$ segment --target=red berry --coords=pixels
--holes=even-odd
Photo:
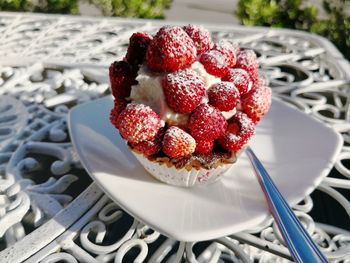
[[[213,84],[208,91],[209,104],[215,107],[221,111],[229,111],[233,109],[237,106],[240,101],[240,94],[238,90],[233,83],[229,82],[218,82],[220,83]]]
[[[222,78],[223,80],[231,82],[236,86],[240,93],[242,95],[246,93],[252,88],[252,84],[253,84],[249,75],[244,69],[238,68],[231,68],[233,69],[229,69],[227,75]]]
[[[243,96],[241,100],[243,112],[245,112],[254,122],[258,122],[259,121],[261,117],[265,115],[269,109],[271,104],[271,100],[272,92],[270,88],[265,86],[261,86],[261,87],[254,89],[256,90],[251,90],[250,92]]]
[[[214,147],[214,140],[202,140],[196,139],[196,147],[195,152],[197,153],[206,154],[212,152],[212,151]]]
[[[225,149],[231,152],[235,152],[241,149],[245,145],[246,145],[250,138],[254,135],[255,131],[255,126],[252,120],[245,114],[241,112],[237,112],[228,122],[229,122],[226,134],[218,139],[219,144]]]
[[[118,125],[118,121],[117,121],[120,114],[125,108],[127,104],[128,103],[124,100],[115,99],[114,102],[114,106],[111,111],[110,114],[110,122],[118,129],[119,129]]]
[[[192,111],[199,105],[202,98],[205,92],[205,88],[204,83],[201,77],[195,71],[188,69],[170,73],[163,79],[162,84],[163,89],[168,106],[176,112],[183,113],[188,113]]]
[[[112,63],[110,67],[109,68],[109,76],[111,84],[112,93],[115,99],[123,99],[130,96],[131,86],[137,83],[135,79],[137,74],[137,69],[133,68],[131,65],[124,61],[117,61],[113,63]]]
[[[165,133],[163,140],[163,152],[170,157],[175,158],[177,158],[187,156],[191,154],[195,151],[196,146],[196,142],[194,138],[189,134],[183,130],[175,126],[171,126]]]
[[[259,77],[258,80],[254,81],[252,89],[256,89],[262,86],[266,86],[268,85],[268,81],[264,78],[263,77]]]
[[[125,140],[129,141],[130,143],[135,144],[147,140],[152,140],[157,133],[161,125],[160,119],[156,113],[148,106],[141,104],[130,103],[126,107],[120,114],[117,120],[119,131]]]
[[[189,121],[188,125],[190,130],[191,135],[195,138],[201,140],[212,140],[216,139],[225,134],[227,126],[227,121],[219,110],[207,104],[203,103],[196,108],[191,115]]]
[[[175,27],[167,26],[163,26],[158,32],[149,45],[146,54],[146,60],[147,64],[151,70],[161,72],[172,72],[189,67],[196,59],[196,49],[195,45],[193,41],[186,33],[181,27],[173,26]]]
[[[237,56],[237,61],[235,67],[237,68],[241,68],[247,71],[252,80],[252,81],[256,81],[259,77],[259,73],[258,70],[259,66],[255,52],[252,50],[242,50],[244,51],[240,51]]]
[[[147,33],[142,32],[138,32],[133,34],[130,38],[127,52],[126,57],[127,61],[131,64],[136,64],[134,65],[142,64],[144,60],[145,56],[148,46],[152,39],[152,36]]]
[[[162,128],[160,128],[155,137],[150,140],[143,141],[132,145],[134,148],[135,149],[140,152],[147,156],[153,155],[157,153],[161,150],[162,146],[162,141],[164,133],[164,129]]]
[[[237,57],[237,53],[239,50],[239,46],[236,44],[229,42],[231,41],[225,40],[220,40],[219,42],[214,44],[213,49],[213,50],[217,50],[224,54],[226,57],[229,63],[229,67],[231,67],[235,66]]]
[[[212,44],[210,33],[209,31],[202,27],[189,24],[189,25],[182,27],[185,31],[193,41],[197,49],[197,55],[199,55],[208,50],[211,48]]]
[[[216,50],[209,50],[211,51],[207,51],[200,56],[200,61],[203,65],[206,71],[210,74],[220,78],[226,75],[229,68],[229,63],[225,55],[220,52]]]

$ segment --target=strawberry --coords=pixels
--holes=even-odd
[[[138,32],[133,34],[130,38],[126,56],[126,60],[131,64],[138,65],[143,63],[148,46],[152,39],[152,36],[147,33],[142,32]]]
[[[209,31],[202,27],[189,24],[189,25],[183,27],[184,30],[189,36],[193,41],[196,47],[197,51],[197,55],[199,55],[208,50],[211,48],[212,44],[210,33]]]
[[[253,122],[246,114],[241,112],[237,112],[228,122],[228,127],[225,135],[218,139],[218,143],[225,149],[231,152],[236,152],[241,149],[245,145],[246,145],[250,138],[254,135],[255,131],[255,126]]]
[[[254,89],[256,90],[251,90],[250,92],[243,96],[242,97],[241,101],[243,112],[245,112],[255,123],[259,121],[261,117],[265,115],[269,109],[271,104],[271,98],[272,92],[270,88],[265,86],[261,86],[261,87]]]
[[[109,76],[111,84],[112,93],[115,99],[125,99],[125,98],[130,96],[131,88],[131,86],[136,84],[138,82],[135,80],[137,73],[137,69],[133,67],[128,63],[124,61],[117,61],[113,63],[112,63],[110,67],[109,68]]]
[[[212,151],[214,147],[214,140],[202,140],[196,139],[196,147],[195,152],[197,153],[206,154],[212,152]]]
[[[191,154],[195,151],[196,146],[196,142],[194,138],[189,134],[183,130],[175,126],[171,126],[165,133],[163,140],[162,147],[164,153],[170,157],[175,158],[177,158],[187,156]]]
[[[240,94],[238,90],[233,83],[229,82],[218,82],[220,83],[213,84],[208,91],[209,104],[215,107],[221,111],[229,111],[233,109],[237,106],[240,101]]]
[[[162,126],[157,133],[155,137],[150,140],[142,141],[136,144],[132,144],[133,148],[147,156],[153,155],[157,153],[161,150],[162,146],[162,141],[164,133],[164,129]]]
[[[189,121],[188,126],[190,130],[191,135],[195,138],[199,140],[207,140],[207,141],[216,139],[225,134],[227,126],[227,121],[219,110],[205,103],[203,103],[196,108],[191,115]]]
[[[118,117],[120,114],[125,108],[127,104],[128,103],[124,100],[116,99],[114,101],[114,106],[111,111],[110,114],[110,121],[118,130],[118,123],[117,121]]]
[[[229,68],[229,62],[224,54],[219,51],[215,50],[210,50],[205,52],[201,55],[199,60],[203,65],[206,71],[210,74],[220,78],[226,75]]]
[[[195,109],[199,105],[202,98],[205,92],[205,88],[204,83],[202,79],[199,74],[192,70],[188,69],[167,74],[167,76],[163,79],[162,84],[163,89],[168,106],[176,112],[183,113],[188,113]]]
[[[241,68],[247,71],[252,81],[254,81],[258,80],[259,76],[259,74],[258,70],[259,66],[255,52],[252,50],[245,50],[238,52],[236,65],[234,66],[237,68]]]
[[[254,81],[252,89],[254,89],[258,88],[262,86],[266,86],[268,85],[268,81],[263,77],[259,77],[258,80]]]
[[[246,93],[250,90],[252,86],[252,82],[250,77],[248,73],[244,69],[238,68],[231,68],[233,69],[229,69],[227,75],[222,78],[223,80],[231,82],[236,86],[240,93],[240,95],[242,95]]]
[[[235,66],[237,58],[237,53],[239,50],[239,46],[236,44],[230,42],[230,41],[224,39],[222,40],[221,40],[217,43],[214,44],[213,49],[218,51],[225,55],[229,64],[229,67],[231,67]]]
[[[157,33],[149,45],[146,54],[146,62],[150,69],[154,71],[163,72],[172,72],[189,67],[196,59],[196,49],[195,45],[193,41],[186,33],[181,27],[173,26],[175,27],[167,26],[163,26]]]
[[[152,140],[155,136],[161,126],[160,118],[158,116],[150,107],[143,104],[130,103],[126,107],[120,114],[117,120],[117,124],[120,133],[124,139],[128,141],[132,144],[135,144],[147,140]]]

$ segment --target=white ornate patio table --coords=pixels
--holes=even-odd
[[[67,113],[72,106],[102,97],[109,93],[108,67],[114,60],[121,59],[126,50],[128,39],[134,30],[154,32],[165,21],[157,21],[7,13],[0,13],[0,262],[215,262],[289,262],[291,258],[272,219],[266,219],[260,226],[206,242],[180,242],[164,236],[130,216],[108,198],[90,178],[80,163],[69,138],[67,127]],[[344,144],[333,169],[312,194],[292,208],[331,262],[350,262],[350,64],[330,42],[318,36],[298,31],[209,24],[207,28],[211,31],[214,39],[231,38],[237,41],[244,47],[253,48],[259,56],[262,74],[267,78],[275,96],[291,104],[334,128],[344,139]]]

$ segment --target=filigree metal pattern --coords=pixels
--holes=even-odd
[[[135,31],[153,32],[164,22],[118,19],[101,19],[39,15],[29,15],[1,13],[0,18],[0,221],[0,262],[197,262],[290,262],[290,255],[275,224],[269,219],[252,229],[210,241],[193,243],[180,242],[165,237],[128,215],[116,204],[110,201],[90,179],[82,167],[70,142],[66,124],[67,114],[71,106],[98,98],[108,93],[107,67],[112,61],[122,58],[127,46],[128,37]],[[349,191],[350,187],[350,83],[350,65],[331,44],[319,37],[295,31],[211,25],[212,36],[216,39],[227,38],[237,41],[242,47],[253,48],[259,56],[262,74],[273,89],[274,95],[331,126],[343,136],[344,144],[341,154],[337,158],[334,170],[319,186],[317,191],[333,198],[344,210],[344,216],[348,221],[350,217]],[[309,232],[332,262],[350,262],[350,232],[342,228],[318,222],[311,216],[315,201],[312,196],[307,196],[294,210]]]

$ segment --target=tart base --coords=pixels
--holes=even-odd
[[[191,168],[185,167],[181,168],[177,168],[171,163],[160,163],[155,160],[150,160],[142,154],[138,153],[134,151],[131,151],[138,160],[143,166],[152,176],[158,180],[168,184],[177,186],[186,187],[191,187],[210,184],[216,181],[225,174],[234,163],[236,159],[228,163],[222,163],[215,168],[210,169],[200,168]]]

